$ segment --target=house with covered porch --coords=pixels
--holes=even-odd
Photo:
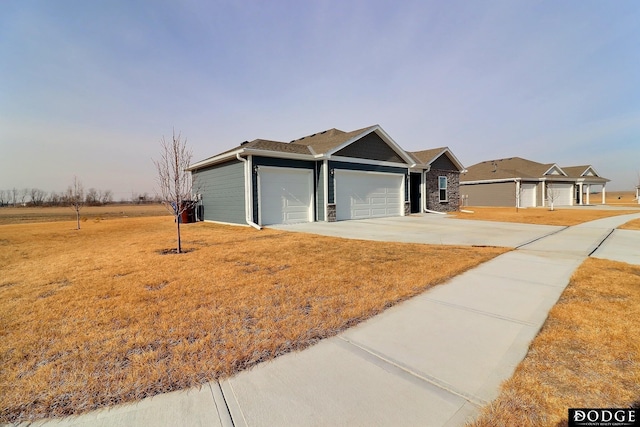
[[[512,157],[481,162],[467,168],[460,178],[460,190],[463,204],[469,206],[507,206],[528,207],[549,206],[552,201],[555,206],[585,205],[600,202],[591,199],[591,195],[596,189],[601,191],[601,203],[605,204],[606,192],[606,184],[609,180],[600,176],[591,165],[561,167],[554,163],[541,163],[518,157]]]

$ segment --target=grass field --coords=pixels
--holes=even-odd
[[[189,252],[179,255],[161,255],[162,250],[174,247],[174,223],[170,216],[117,219],[88,219],[78,231],[74,221],[1,225],[0,235],[0,423],[74,414],[105,406],[134,401],[154,394],[190,387],[231,374],[287,352],[298,350],[336,333],[505,251],[498,248],[449,247],[346,240],[295,233],[199,223],[183,225],[183,245]]]
[[[640,230],[640,219],[638,220],[634,220],[626,223],[619,227],[621,229],[636,230]]]
[[[76,215],[75,211],[68,207],[4,207],[0,209],[0,225],[9,224],[42,222],[63,221],[76,220]],[[80,210],[82,222],[116,218],[139,217],[158,216],[171,215],[163,205],[157,204],[138,205],[130,204],[113,204],[104,206],[85,206]]]
[[[611,192],[607,191],[606,196],[606,205],[619,206],[619,205],[626,206],[640,206],[635,198],[635,191],[617,191]],[[601,202],[601,194],[594,194],[590,196],[592,202]]]
[[[551,312],[541,331],[530,346],[527,356],[519,365],[511,378],[503,383],[498,397],[484,409],[482,415],[467,427],[551,427],[567,425],[568,408],[622,408],[640,405],[640,321],[640,266],[599,259],[588,259],[574,274],[569,285]]]
[[[631,213],[640,213],[640,209],[618,210],[566,209],[558,208],[551,212],[548,208],[532,208],[522,209],[495,207],[469,207],[464,209],[474,213],[459,212],[452,214],[456,217],[462,219],[468,219],[536,224],[564,226],[571,226],[590,221],[613,216]]]

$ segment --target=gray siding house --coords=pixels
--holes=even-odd
[[[459,204],[459,176],[464,167],[447,147],[411,153],[403,150],[379,125],[348,132],[331,129],[294,140],[288,143],[261,139],[245,142],[230,150],[193,164],[189,167],[198,193],[201,220],[232,224],[247,224],[257,227],[266,225],[316,221],[332,221],[406,215],[413,212],[458,210]]]
[[[593,188],[601,189],[603,205],[605,201],[605,187],[609,180],[600,176],[591,165],[561,167],[554,163],[544,164],[516,157],[481,162],[470,167],[461,175],[460,188],[462,201],[465,206],[497,206],[532,207],[549,206],[552,202],[556,206],[584,205],[592,203],[590,195]]]

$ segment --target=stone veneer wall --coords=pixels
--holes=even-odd
[[[405,202],[404,207],[404,215],[407,216],[411,214],[411,203],[409,202]]]
[[[334,204],[328,204],[327,207],[327,222],[336,222],[336,205]]]
[[[426,173],[427,201],[427,209],[442,212],[451,212],[459,210],[460,202],[460,187],[459,183],[460,179],[460,173],[456,171],[452,171],[433,169]],[[440,202],[439,198],[438,181],[438,176],[446,176],[448,185],[448,202]]]

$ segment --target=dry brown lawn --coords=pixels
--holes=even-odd
[[[453,214],[456,217],[462,219],[470,219],[490,221],[513,222],[521,223],[566,226],[571,226],[598,219],[614,216],[632,213],[640,213],[640,210],[614,210],[568,209],[556,208],[553,212],[547,208],[529,208],[516,210],[515,208],[491,207],[464,207],[465,210],[473,211],[473,213],[458,212]]]
[[[640,219],[636,219],[638,220],[633,220],[628,222],[624,224],[619,227],[617,227],[621,229],[636,230],[640,230]]]
[[[467,425],[471,427],[552,426],[565,425],[569,408],[621,408],[640,404],[640,306],[640,266],[599,259],[588,259],[574,274],[569,285],[550,314],[540,333],[533,342],[526,357],[517,368],[512,378],[503,383],[499,397],[486,407],[477,421]]]
[[[63,221],[75,220],[76,216],[75,211],[68,207],[4,207],[0,209],[0,225],[8,224],[40,222]],[[170,214],[164,206],[160,204],[148,204],[144,205],[124,204],[111,204],[103,206],[86,206],[82,208],[80,212],[82,221],[89,221],[105,219],[136,217],[163,216]]]
[[[0,423],[82,413],[99,407],[134,401],[151,395],[194,386],[229,375],[287,352],[302,349],[506,251],[498,248],[449,247],[346,240],[295,233],[199,223],[182,226],[185,254],[160,255],[161,250],[174,247],[174,225],[171,217],[87,220],[78,232],[73,222],[0,225]]]

